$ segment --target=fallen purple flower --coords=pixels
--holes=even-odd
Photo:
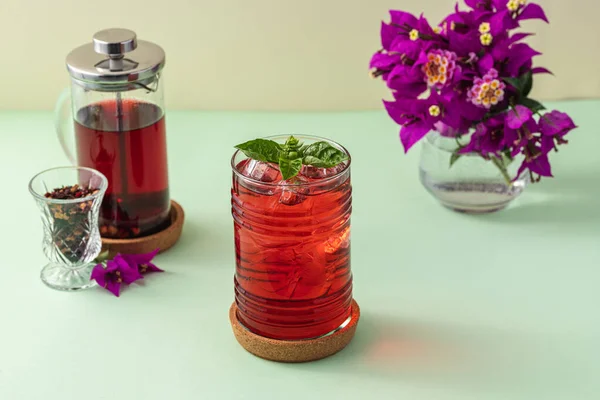
[[[95,280],[102,287],[108,290],[116,296],[119,297],[122,284],[130,284],[138,280],[143,278],[137,269],[133,268],[124,260],[117,256],[112,260],[107,261],[106,268],[100,263],[95,266],[91,275],[91,280]]]
[[[162,269],[158,268],[155,264],[151,262],[158,253],[160,249],[157,249],[149,253],[143,254],[121,254],[122,259],[129,264],[129,266],[139,271],[140,275],[149,272],[164,272]]]

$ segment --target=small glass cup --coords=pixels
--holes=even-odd
[[[43,251],[50,262],[42,269],[40,277],[45,284],[54,289],[68,291],[85,289],[96,285],[95,281],[90,280],[92,270],[94,266],[93,260],[100,254],[102,245],[98,224],[99,208],[108,185],[108,180],[102,173],[90,168],[70,166],[52,168],[39,173],[32,178],[29,184],[29,190],[40,210],[43,224]],[[82,198],[64,200],[45,197],[45,194],[59,188],[77,184],[84,188],[96,189],[93,193]]]

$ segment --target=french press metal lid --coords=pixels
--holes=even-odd
[[[113,28],[97,32],[93,37],[93,41],[77,48],[70,52],[66,59],[67,68],[74,82],[87,88],[100,91],[121,91],[137,89],[150,86],[157,79],[157,75],[165,65],[165,53],[163,49],[154,43],[137,39],[136,33],[130,30],[118,28]]]

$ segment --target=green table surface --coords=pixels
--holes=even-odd
[[[41,249],[42,228],[39,213],[26,188],[30,177],[42,169],[67,164],[54,134],[53,115],[47,112],[0,112],[0,146],[4,195],[2,199],[0,302],[0,400],[139,399],[385,399],[434,400],[457,399],[598,400],[600,392],[600,160],[599,101],[576,101],[548,104],[570,113],[580,128],[571,134],[570,144],[551,156],[555,177],[530,186],[510,208],[492,215],[472,216],[454,213],[438,205],[419,184],[417,172],[419,148],[404,156],[394,123],[381,111],[334,113],[264,113],[167,111],[170,186],[173,198],[184,206],[187,218],[179,244],[155,260],[167,273],[148,275],[142,285],[132,285],[118,298],[99,288],[71,294],[51,290],[41,283],[38,273],[46,261]],[[352,265],[355,297],[363,312],[354,341],[340,353],[323,361],[301,364],[281,364],[258,359],[239,347],[229,325],[228,310],[233,300],[234,247],[230,200],[232,146],[247,139],[279,133],[304,133],[327,137],[346,145],[353,157]]]

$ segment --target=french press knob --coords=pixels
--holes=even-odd
[[[138,64],[128,59],[128,66],[124,61],[125,53],[131,52],[137,48],[137,36],[132,30],[117,28],[115,29],[108,29],[97,32],[93,37],[93,46],[96,53],[107,55],[109,58],[97,64],[95,68],[107,69],[110,71],[121,71],[128,67],[129,69],[137,67]]]

